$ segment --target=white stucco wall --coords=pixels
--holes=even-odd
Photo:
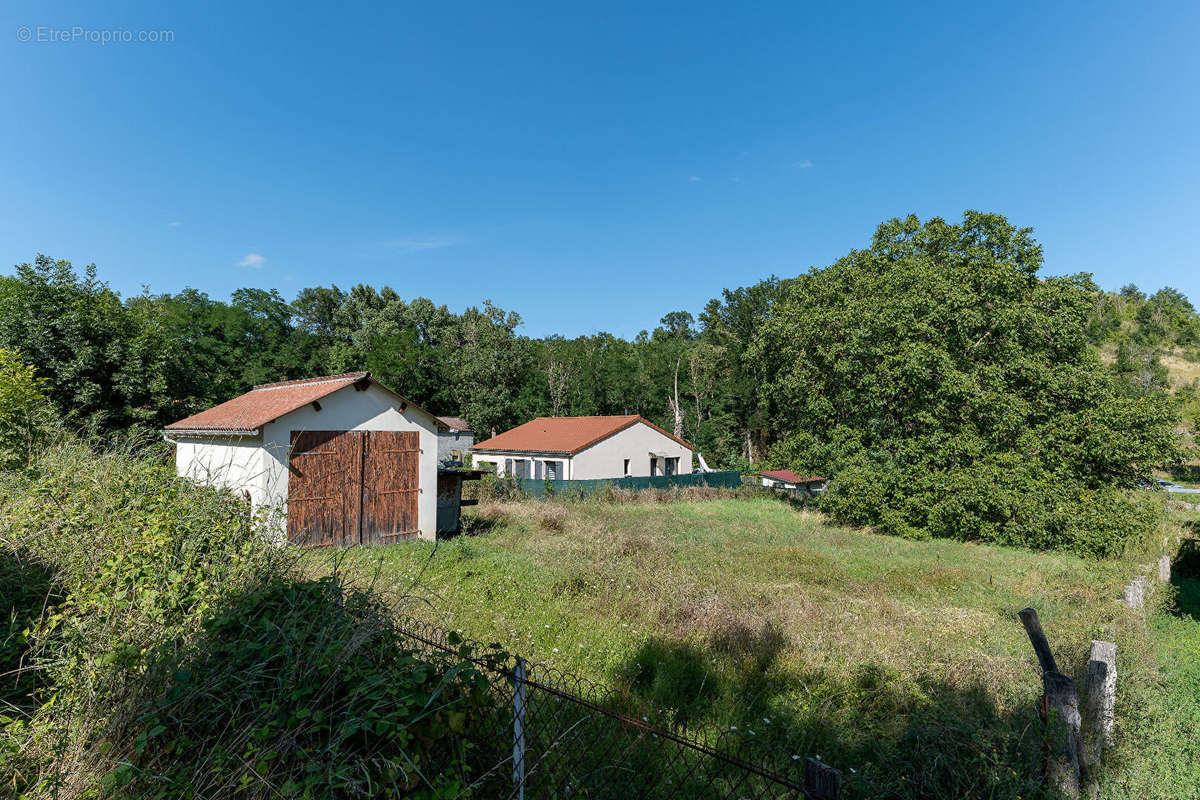
[[[630,459],[629,476],[642,477],[651,475],[650,452],[662,453],[669,457],[679,457],[678,474],[690,474],[692,470],[692,451],[643,422],[638,422],[574,455],[571,479],[597,479],[623,477],[623,459]],[[657,474],[663,474],[661,461]]]
[[[557,479],[563,480],[572,479],[572,457],[562,455],[550,455],[538,453],[496,454],[480,454],[472,453],[473,464],[477,469],[486,464],[492,464],[498,477],[506,476],[506,463],[508,459],[516,460],[523,459],[529,462],[526,472],[526,477],[542,479],[546,478],[545,461],[558,461],[561,465],[561,473]],[[538,462],[542,465],[540,475],[535,466]]]
[[[474,455],[475,464],[488,463],[496,465],[497,475],[504,476],[506,459],[525,459],[531,462],[526,476],[532,478],[538,475],[532,463],[552,460],[563,462],[563,479],[573,480],[619,478],[624,476],[623,467],[625,458],[630,460],[629,476],[643,477],[651,475],[650,453],[661,453],[668,457],[679,457],[678,474],[690,474],[692,470],[692,451],[643,422],[639,422],[571,456],[552,455],[537,453],[519,453],[505,454],[481,452]],[[662,476],[664,467],[660,458],[657,474]],[[545,477],[544,465],[541,476]]]
[[[350,385],[320,399],[320,412],[309,404],[265,425],[260,436],[242,438],[172,437],[178,442],[176,457],[178,474],[207,483],[250,492],[255,508],[268,508],[280,512],[279,519],[286,511],[288,488],[288,464],[291,436],[294,431],[339,431],[362,430],[385,431],[417,431],[419,435],[419,467],[418,524],[421,538],[435,540],[437,523],[438,424],[436,418],[409,405],[403,413],[398,409],[403,401],[372,384],[362,392]]]
[[[252,503],[256,506],[262,506],[268,502],[266,491],[266,461],[259,436],[248,436],[241,438],[176,438],[176,460],[177,474],[200,483],[249,493]]]

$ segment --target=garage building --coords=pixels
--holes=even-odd
[[[436,417],[375,380],[367,371],[261,385],[234,399],[167,426],[163,434],[176,445],[177,474],[208,484],[240,491],[255,507],[276,515],[280,529],[292,543],[325,546],[386,543],[415,537],[434,539],[437,533],[438,433],[446,427]]]

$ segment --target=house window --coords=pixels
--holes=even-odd
[[[514,461],[515,477],[523,479],[528,477],[528,461],[524,459],[518,459]]]
[[[678,471],[679,457],[664,458],[665,464],[665,474],[669,476],[677,474]]]
[[[542,479],[543,462],[539,461],[534,461],[534,479],[538,480]]]
[[[650,457],[650,475],[655,476],[659,475],[658,466],[658,461],[657,457]]]
[[[504,476],[509,477],[513,476],[513,459],[509,458],[505,459],[505,463]]]
[[[624,459],[623,464],[623,475],[627,477],[630,473],[630,459]]]
[[[561,462],[557,461],[545,461],[546,478],[550,480],[558,480],[561,476]]]

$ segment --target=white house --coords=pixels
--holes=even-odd
[[[475,445],[472,450],[475,465],[492,464],[498,475],[526,478],[572,480],[654,476],[691,473],[694,447],[637,415],[562,417],[538,418]]]
[[[462,418],[444,416],[437,418],[442,422],[446,429],[439,433],[438,448],[438,462],[465,462],[475,441],[472,429]]]
[[[776,470],[760,472],[762,486],[792,491],[802,490],[812,494],[819,494],[825,490],[828,479],[820,476],[802,476],[790,470]]]
[[[438,433],[443,426],[436,417],[374,380],[367,371],[262,385],[243,395],[165,427],[163,435],[176,444],[177,474],[242,493],[256,507],[286,515],[287,540],[300,544],[343,545],[389,542],[412,537],[437,538]]]

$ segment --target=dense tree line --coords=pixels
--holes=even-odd
[[[290,302],[274,290],[242,289],[223,302],[196,290],[121,299],[88,267],[81,272],[43,255],[0,280],[0,343],[33,365],[58,409],[100,427],[165,424],[266,382],[363,369],[435,413],[462,415],[484,436],[541,415],[640,414],[696,444],[713,465],[786,467],[835,476],[838,489],[827,502],[841,517],[907,535],[940,535],[1101,550],[1144,522],[1140,507],[1113,494],[1180,457],[1175,429],[1180,407],[1164,382],[1131,367],[1121,348],[1190,348],[1200,341],[1200,320],[1186,297],[1169,287],[1147,297],[1134,287],[1103,293],[1087,275],[1041,278],[1042,252],[1030,233],[995,215],[967,212],[960,224],[910,217],[881,224],[871,244],[825,268],[723,292],[698,315],[674,310],[631,340],[604,333],[570,338],[523,336],[520,315],[487,302],[457,314],[427,298],[406,299],[391,287],[307,287]],[[1116,346],[1117,358],[1102,362],[1099,349]]]
[[[36,367],[50,397],[62,413],[101,428],[115,429],[134,424],[159,426],[239,394],[258,383],[365,369],[415,402],[438,413],[462,415],[482,434],[502,430],[539,415],[641,414],[699,444],[716,463],[734,464],[765,453],[767,421],[758,408],[757,387],[761,378],[745,359],[750,343],[778,288],[777,280],[727,293],[707,306],[699,324],[688,311],[668,312],[659,326],[629,341],[605,332],[571,339],[557,336],[535,339],[520,335],[521,316],[486,302],[456,314],[426,298],[407,300],[391,287],[355,286],[347,291],[336,286],[305,288],[290,303],[275,290],[238,289],[227,303],[190,288],[176,294],[144,294],[123,300],[98,277],[94,264],[79,272],[69,263],[40,255],[0,280],[0,343]]]

